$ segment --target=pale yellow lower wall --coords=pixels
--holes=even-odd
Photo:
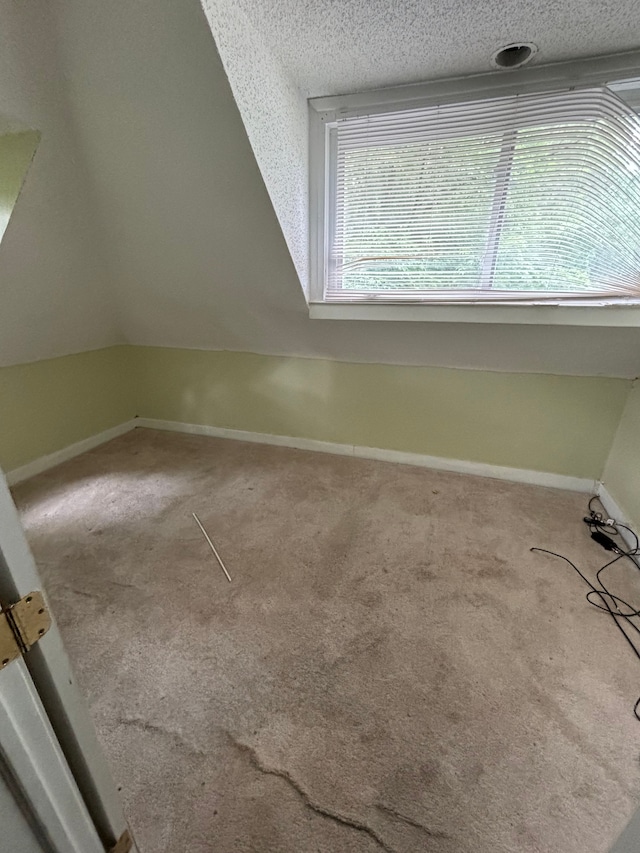
[[[349,363],[311,359],[276,357],[243,353],[135,347],[135,359],[139,390],[138,412],[145,417],[396,450],[595,479],[600,477],[631,385],[628,380]]]
[[[640,381],[637,381],[629,395],[604,471],[603,482],[607,490],[625,513],[636,530],[640,531]]]
[[[135,416],[134,386],[131,375],[132,348],[121,346],[24,364],[0,368],[0,467],[6,472],[126,421]]]
[[[136,416],[387,449],[595,479],[600,478],[632,383],[626,380],[363,364],[225,352],[123,346],[0,369],[0,465],[7,472]],[[611,472],[617,466],[612,455]],[[626,442],[622,431],[617,441]]]

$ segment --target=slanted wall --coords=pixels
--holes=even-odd
[[[255,27],[232,0],[203,0],[203,8],[216,43],[250,142],[302,286],[308,293],[308,112],[306,96],[285,73],[264,43]]]

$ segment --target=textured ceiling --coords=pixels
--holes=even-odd
[[[640,48],[640,4],[633,0],[459,0],[284,0],[236,0],[294,81],[309,96],[327,95],[492,70],[489,57],[499,47],[517,41],[532,41],[540,47],[535,63],[544,63]]]
[[[70,274],[81,268],[71,265],[74,235],[96,259],[103,247],[122,338],[136,344],[280,354],[344,361],[430,365],[502,371],[633,377],[640,373],[640,329],[311,320],[283,235],[199,0],[30,0],[22,5],[0,0],[0,7],[21,10],[22,31],[38,33],[17,104],[34,100],[32,75],[38,72],[44,108],[56,112],[60,129],[76,128],[81,149],[65,148],[60,133],[52,136],[50,159],[44,158],[52,125],[43,122],[43,141],[29,176],[35,191],[23,193],[2,247],[3,274],[0,343],[15,328],[10,340],[37,345],[36,358],[60,353],[44,350],[45,323],[74,347],[90,336],[95,347],[106,345],[96,322],[109,317],[108,305],[91,296],[87,283],[97,279],[98,270],[85,265],[84,296],[60,281],[61,260]],[[274,122],[263,63],[241,40],[233,45],[255,67],[251,73],[262,99],[248,108],[262,109],[260,121]],[[93,208],[76,207],[73,219],[59,206],[57,219],[41,199],[84,198],[74,176],[86,177]],[[54,77],[45,48],[54,41],[47,16],[34,16],[34,3],[54,12],[62,76]],[[104,243],[94,246],[84,225],[93,214]],[[323,386],[301,388],[301,393],[316,396],[331,385],[333,373],[328,367]],[[45,173],[58,195],[48,193],[34,180]],[[63,87],[70,107],[57,106],[54,94]],[[8,26],[0,13],[0,45],[6,45]],[[0,75],[0,105],[12,75]],[[11,65],[14,54],[0,51],[0,68]],[[22,351],[15,347],[8,353],[14,363]],[[269,399],[269,381],[257,390]],[[7,305],[7,282],[16,293]],[[215,13],[223,15],[225,4],[215,2]],[[270,383],[287,382],[286,375],[270,378]],[[56,294],[55,304],[42,287]],[[7,239],[16,241],[11,255]]]

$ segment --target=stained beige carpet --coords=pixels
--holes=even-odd
[[[143,853],[307,853],[358,853],[432,851],[436,853],[605,853],[638,801],[640,725],[631,712],[640,689],[640,667],[607,617],[586,605],[582,584],[566,565],[528,550],[534,544],[574,557],[591,574],[605,560],[583,526],[584,495],[375,462],[139,429],[15,489],[29,537]],[[234,583],[227,583],[191,516],[197,511],[227,563]]]

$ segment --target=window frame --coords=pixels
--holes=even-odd
[[[454,302],[415,300],[405,297],[396,301],[387,294],[380,301],[373,297],[341,302],[324,299],[324,289],[328,258],[329,206],[326,202],[328,178],[331,173],[330,129],[338,118],[386,112],[521,94],[561,91],[572,86],[599,86],[640,78],[640,50],[627,53],[505,72],[497,72],[350,94],[309,99],[309,160],[310,176],[309,245],[310,267],[309,295],[310,315],[317,318],[392,319],[441,319],[447,322],[487,322],[546,323],[551,322],[584,325],[640,326],[640,301],[609,299],[569,304],[560,300],[523,302],[467,300]],[[634,87],[640,92],[640,81]]]

